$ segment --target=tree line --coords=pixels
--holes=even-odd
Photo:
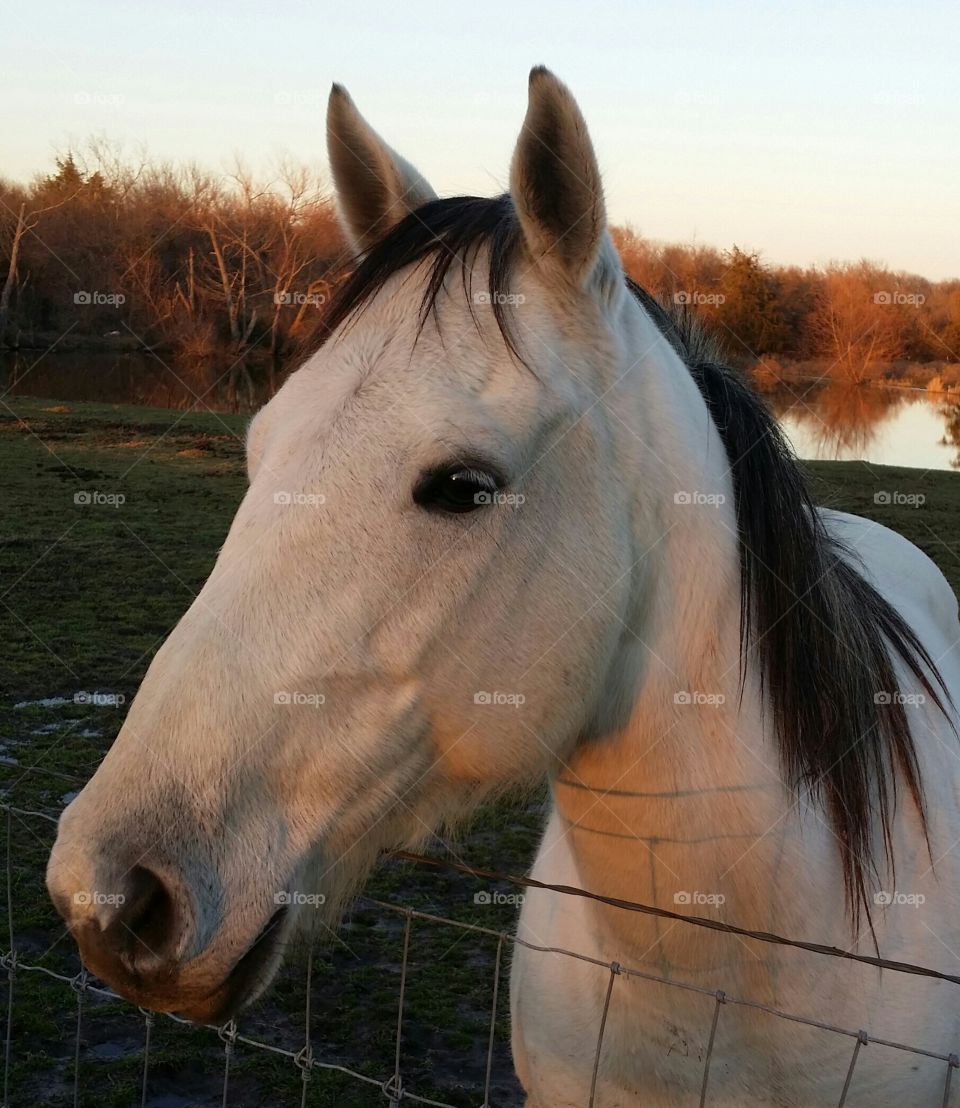
[[[886,373],[893,362],[928,363],[960,362],[960,278],[936,282],[867,261],[833,263],[825,267],[766,266],[757,253],[733,247],[729,250],[649,242],[628,228],[612,231],[627,272],[638,282],[664,298],[690,305],[715,323],[731,360],[743,364],[822,361],[830,378],[853,383]]]
[[[227,175],[215,175],[193,166],[179,167],[142,161],[134,165],[112,155],[108,147],[94,146],[88,160],[71,153],[57,160],[56,171],[25,185],[0,182],[0,340],[8,346],[42,346],[62,335],[66,347],[115,340],[105,345],[165,350],[184,363],[252,356],[274,373],[309,320],[321,310],[347,261],[331,202],[318,174],[290,162],[279,166],[273,180],[262,183],[240,166]]]
[[[318,325],[329,296],[350,265],[326,184],[320,175],[290,161],[279,165],[267,181],[237,165],[231,173],[215,174],[196,167],[123,158],[104,143],[92,142],[83,156],[71,152],[58,159],[54,170],[26,184],[0,180],[0,345],[41,348],[59,339],[68,346],[102,345],[133,349],[161,349],[183,365],[245,359],[264,370],[272,386],[284,366]],[[698,311],[715,323],[733,362],[776,366],[822,359],[834,378],[855,382],[884,372],[899,358],[915,363],[960,361],[960,279],[935,282],[866,261],[811,267],[767,265],[755,252],[653,242],[626,226],[612,230],[627,273],[652,292]]]

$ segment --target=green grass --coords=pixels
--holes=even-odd
[[[960,594],[960,474],[936,470],[929,471],[856,462],[817,462],[807,464],[813,479],[814,493],[819,504],[872,519],[899,532],[920,548],[938,564],[956,594]]]
[[[156,649],[197,593],[214,560],[244,489],[243,417],[19,398],[0,408],[0,460],[4,497],[0,557],[4,649],[0,658],[0,754],[0,778],[11,801],[22,808],[56,811],[93,770],[119,728],[125,709],[73,702],[80,689],[118,695],[129,702]],[[409,1089],[457,1104],[475,1103],[482,1081],[495,942],[419,921],[413,927],[404,1034],[404,1076]],[[361,907],[347,921],[341,940],[315,955],[313,1044],[316,1055],[386,1078],[392,1071],[403,919]],[[868,516],[901,531],[938,561],[956,591],[960,586],[960,475],[848,463],[812,464],[819,502]],[[72,1104],[76,996],[61,983],[22,972],[16,978],[13,1029],[12,1104]],[[144,1024],[135,1008],[88,998],[81,1030],[80,1103],[101,1108],[138,1103]],[[80,968],[44,894],[42,875],[54,828],[30,817],[11,819],[13,925],[19,958],[72,975]],[[219,1104],[224,1047],[214,1033],[179,1027],[161,1018],[154,1027],[150,1096],[190,1091],[191,1104]],[[460,877],[391,864],[376,876],[369,893],[383,900],[497,928],[510,927],[514,908],[474,906],[473,886]],[[503,801],[485,811],[467,832],[460,852],[482,867],[523,870],[531,857],[541,819],[540,804]],[[295,1051],[303,1044],[304,964],[294,957],[271,994],[244,1018],[241,1031]],[[231,1068],[231,1105],[299,1104],[300,1076],[293,1063],[238,1046]],[[379,1090],[321,1071],[310,1082],[308,1104],[350,1108],[384,1103]],[[495,1103],[520,1103],[509,1067],[505,988],[500,999]],[[123,503],[77,503],[77,495],[95,492]],[[62,704],[29,703],[52,697],[66,698]]]

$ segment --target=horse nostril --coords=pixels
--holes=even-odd
[[[120,911],[108,928],[123,960],[131,971],[139,975],[149,974],[174,961],[182,930],[180,915],[174,895],[161,878],[154,871],[142,866],[135,866],[126,877],[125,899]]]

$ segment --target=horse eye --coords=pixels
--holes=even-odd
[[[500,484],[499,479],[486,471],[469,468],[462,468],[434,472],[421,481],[414,491],[414,501],[420,506],[430,510],[460,514],[469,512],[494,503]]]

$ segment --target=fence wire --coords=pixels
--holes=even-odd
[[[837,1107],[845,1106],[863,1046],[873,1044],[943,1063],[945,1069],[941,1108],[949,1108],[954,1071],[960,1067],[960,1057],[874,1036],[864,1029],[850,1029],[784,1011],[761,1002],[669,978],[615,962],[607,962],[561,947],[540,945],[504,931],[452,919],[361,895],[356,903],[404,918],[393,1072],[380,1080],[341,1063],[323,1060],[314,1053],[311,1041],[312,944],[306,967],[306,1004],[304,1045],[297,1051],[242,1034],[233,1020],[219,1027],[207,1025],[223,1043],[222,1108],[230,1104],[231,1065],[237,1044],[287,1060],[299,1073],[302,1085],[300,1105],[305,1108],[312,1077],[323,1072],[336,1073],[379,1090],[390,1108],[398,1108],[404,1102],[443,1108],[460,1108],[450,1103],[420,1095],[405,1085],[402,1074],[402,1049],[411,934],[414,921],[423,921],[498,940],[492,978],[492,1003],[486,1051],[483,1098],[475,1108],[494,1108],[490,1096],[504,949],[509,945],[568,958],[605,969],[608,977],[595,1046],[587,1108],[595,1108],[605,1030],[615,982],[621,977],[631,977],[714,999],[698,1104],[703,1108],[708,1102],[710,1071],[722,1008],[739,1005],[786,1021],[845,1037],[854,1043]],[[43,965],[27,963],[18,956],[14,939],[12,817],[37,819],[57,826],[57,815],[0,803],[6,817],[6,844],[5,855],[8,949],[0,958],[0,966],[6,973],[8,988],[4,1051],[2,1108],[16,1108],[10,1093],[16,984],[19,974],[38,974],[66,985],[75,995],[75,1026],[73,1048],[73,1104],[79,1106],[83,1024],[86,998],[91,995],[132,1006],[111,989],[94,983],[85,969],[72,977]],[[619,907],[709,927],[717,923],[643,905],[611,900],[593,894],[398,851],[398,858],[524,885],[603,900]],[[148,1105],[152,1036],[157,1018],[194,1029],[196,1024],[172,1013],[155,1013],[139,1007],[144,1026],[143,1064],[140,1085],[140,1108]],[[837,957],[848,957],[847,952],[725,925],[719,929]],[[864,957],[859,959],[901,972],[914,973],[955,982],[959,979],[928,968]]]

